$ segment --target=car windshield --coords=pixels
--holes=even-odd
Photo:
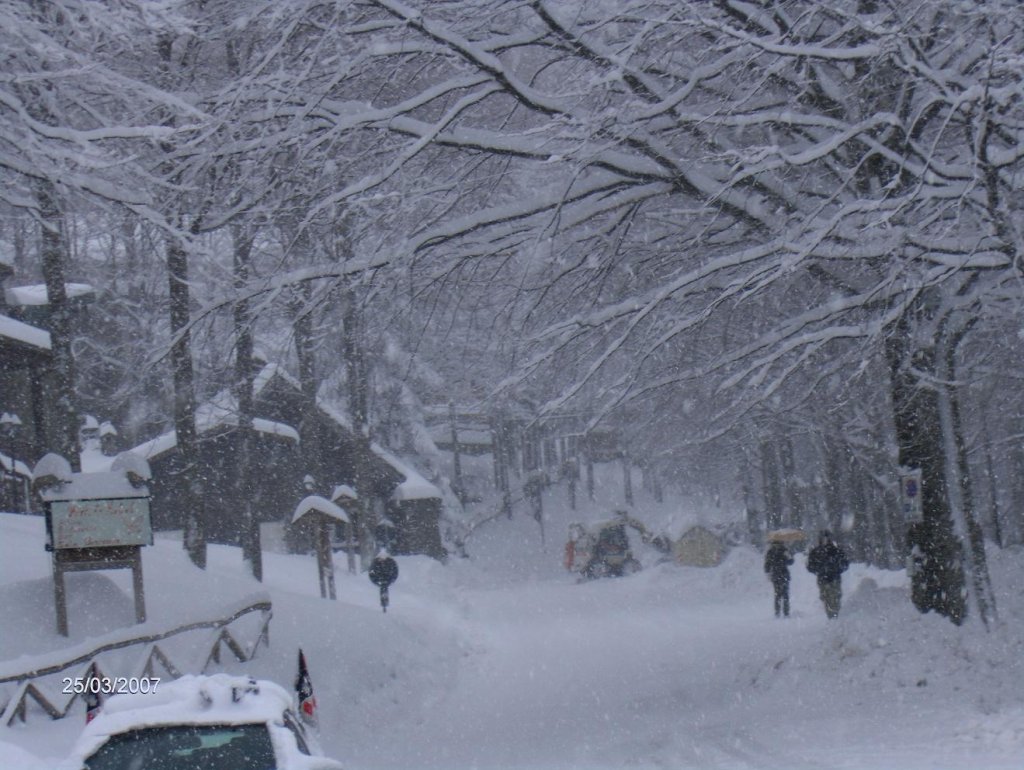
[[[236,770],[241,767],[250,770],[275,770],[276,766],[272,745],[266,725],[262,724],[200,726],[186,725],[143,728],[113,736],[85,761],[87,770]]]

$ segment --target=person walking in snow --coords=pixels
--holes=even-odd
[[[808,571],[816,575],[821,600],[824,605],[827,617],[832,619],[838,616],[841,603],[841,575],[848,569],[849,561],[845,553],[833,540],[829,530],[823,530],[819,536],[819,543],[808,553],[807,566]]]
[[[776,541],[771,544],[765,556],[764,570],[769,576],[774,588],[774,609],[776,618],[781,614],[788,618],[790,609],[789,592],[790,577],[789,566],[793,564],[794,560],[783,543]]]

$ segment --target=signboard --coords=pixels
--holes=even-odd
[[[148,497],[135,498],[80,500],[67,501],[55,500],[49,503],[53,549],[69,549],[153,544]]]
[[[905,520],[919,520],[923,518],[923,511],[921,494],[922,474],[920,469],[904,468],[900,474],[900,499]]]

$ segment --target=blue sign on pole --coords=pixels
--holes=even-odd
[[[923,516],[923,510],[921,493],[922,477],[920,468],[906,468],[901,471],[900,478],[900,493],[902,508],[905,519],[910,520],[920,520]]]

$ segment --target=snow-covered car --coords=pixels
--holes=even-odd
[[[223,674],[208,676],[184,676],[175,681],[163,682],[155,693],[112,696],[99,713],[83,730],[70,757],[62,765],[60,770],[341,770],[342,764],[322,756],[318,747],[296,716],[289,692],[273,682]]]

